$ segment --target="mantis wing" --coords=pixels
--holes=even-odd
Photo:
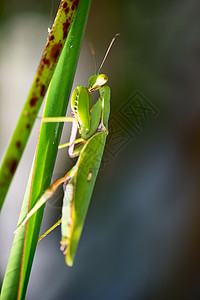
[[[85,145],[77,162],[77,170],[73,178],[73,182],[74,186],[73,193],[72,206],[71,210],[72,220],[71,235],[68,242],[65,261],[67,265],[72,266],[77,247],[79,242],[90,201],[96,179],[99,169],[105,145],[107,133],[103,132],[99,132],[90,138]]]

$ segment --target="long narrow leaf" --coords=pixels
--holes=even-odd
[[[86,22],[90,4],[90,0],[81,0],[77,12],[75,19],[71,28],[66,42],[51,82],[49,93],[45,109],[44,116],[64,116],[66,111],[69,96],[77,62],[82,37]],[[43,207],[38,212],[34,214],[28,222],[26,227],[24,228],[15,236],[5,276],[2,289],[1,299],[24,299],[28,282],[38,237],[43,213]],[[28,210],[32,208],[36,202],[41,196],[50,183],[50,180],[54,165],[62,127],[62,124],[56,123],[43,123],[41,127],[40,135],[37,148],[35,161],[30,176],[19,219],[19,224],[26,214]]]
[[[55,21],[45,48],[29,93],[12,137],[2,162],[0,169],[0,211],[9,187],[18,165],[24,150],[36,118],[37,116],[50,81],[69,31],[71,25],[73,20],[78,6],[79,0],[62,0]]]

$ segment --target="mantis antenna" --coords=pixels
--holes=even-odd
[[[98,73],[98,75],[106,59],[113,44],[116,38],[116,37],[120,35],[118,32],[112,39],[109,45],[105,55],[99,68]]]

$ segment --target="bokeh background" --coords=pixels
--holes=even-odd
[[[76,255],[74,267],[70,268],[65,265],[63,256],[59,249],[60,227],[38,244],[27,292],[27,299],[42,299],[46,300],[61,299],[134,299],[138,300],[165,299],[200,299],[200,137],[200,4],[198,0],[150,1],[142,1],[132,0],[118,1],[93,0],[82,46],[74,86],[81,84],[86,86],[89,76],[95,72],[89,44],[94,44],[98,66],[111,39],[116,33],[120,33],[102,70],[108,77],[112,92],[111,107],[110,135],[106,149],[103,164],[98,177],[79,247]],[[32,0],[0,1],[0,153],[2,157],[18,118],[32,81],[48,35],[48,28],[52,25],[59,1],[45,0],[36,1]],[[0,275],[2,280],[5,271],[21,205],[36,144],[40,124],[37,120],[20,165],[17,171],[2,211],[0,222]],[[59,192],[46,206],[42,228],[42,232],[52,225],[60,216],[61,196]],[[59,152],[53,179],[63,175],[73,164],[65,150]],[[68,139],[69,128],[65,128],[62,140]]]

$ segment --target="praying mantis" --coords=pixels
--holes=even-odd
[[[22,222],[16,229],[14,233],[17,233],[26,223],[29,219],[46,201],[52,197],[58,187],[63,183],[64,193],[62,212],[62,218],[40,237],[39,240],[61,223],[61,228],[62,238],[60,242],[61,246],[60,248],[65,256],[65,261],[68,266],[73,266],[74,258],[76,252],[83,228],[90,201],[102,158],[108,132],[108,123],[110,111],[110,89],[106,84],[109,78],[104,74],[99,73],[111,48],[116,38],[120,34],[116,34],[111,41],[99,69],[97,75],[90,76],[88,88],[78,85],[72,94],[71,101],[71,106],[73,117],[52,117],[43,118],[41,122],[72,122],[72,129],[69,143],[59,146],[60,149],[65,146],[69,146],[68,152],[70,157],[79,157],[75,166],[62,177],[53,183],[44,193]],[[92,93],[98,90],[100,96],[95,104],[92,107]],[[78,130],[81,138],[77,139],[76,138]],[[78,144],[76,148],[73,145]]]

